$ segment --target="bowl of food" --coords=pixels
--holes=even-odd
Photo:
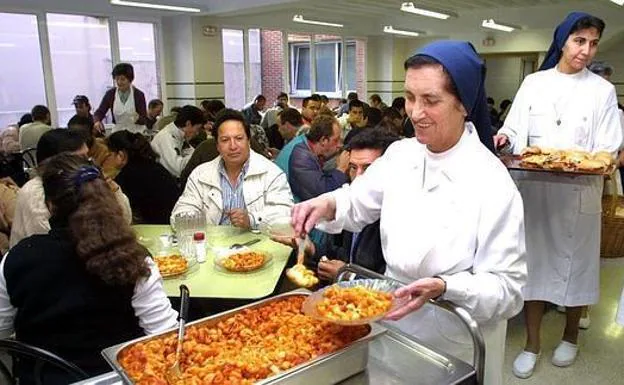
[[[399,283],[390,280],[370,279],[361,279],[357,280],[339,282],[333,285],[324,288],[311,294],[305,301],[302,308],[304,313],[316,319],[327,321],[342,325],[362,325],[382,319],[385,315],[405,304],[410,299],[406,297],[401,299],[394,297],[393,293],[400,287]]]
[[[218,250],[214,259],[215,266],[222,271],[234,273],[248,273],[257,271],[267,266],[272,260],[271,255],[262,251],[253,250],[247,247],[240,247],[242,248]]]

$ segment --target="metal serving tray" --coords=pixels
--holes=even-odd
[[[355,341],[350,345],[335,352],[326,354],[260,381],[256,384],[263,385],[271,385],[275,384],[286,385],[301,385],[334,384],[344,380],[366,369],[369,355],[368,342],[379,335],[385,333],[387,329],[373,322],[370,332],[365,336]],[[154,335],[143,337],[107,348],[102,351],[102,355],[121,377],[125,384],[134,384],[119,363],[117,358],[123,350],[136,343],[155,339],[177,332],[177,327]],[[251,309],[260,307],[281,299],[293,296],[309,296],[311,292],[305,289],[299,289],[291,292],[282,294],[209,317],[191,322],[187,326],[198,325],[215,324],[245,309]]]

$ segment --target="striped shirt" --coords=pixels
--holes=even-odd
[[[222,159],[219,163],[218,169],[220,177],[220,184],[222,193],[223,205],[223,210],[219,225],[230,225],[231,223],[228,214],[230,210],[239,208],[246,209],[243,192],[243,181],[249,167],[249,160],[246,161],[240,174],[239,175],[235,186],[232,186],[226,172],[224,165],[224,161]]]

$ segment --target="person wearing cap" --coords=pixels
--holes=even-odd
[[[114,124],[113,131],[127,130],[140,133],[144,132],[147,115],[145,94],[142,91],[132,85],[134,78],[134,70],[132,65],[127,63],[119,63],[114,68],[112,72],[112,76],[115,82],[116,86],[107,91],[94,114],[94,127],[102,134],[105,130],[102,121],[109,110],[112,112],[112,120]]]
[[[94,124],[94,120],[93,116],[91,112],[92,107],[91,107],[89,99],[84,95],[78,95],[74,97],[72,104],[74,105],[76,113],[75,116],[87,118],[91,121],[91,124]]]
[[[519,187],[525,204],[528,281],[523,290],[527,336],[525,347],[513,362],[513,373],[522,379],[531,376],[541,352],[540,327],[547,302],[566,307],[566,322],[561,341],[553,352],[551,362],[558,367],[569,366],[574,362],[578,352],[579,322],[583,306],[596,304],[599,299],[600,248],[602,176],[571,176],[514,171],[513,176]],[[592,152],[605,151],[615,155],[622,141],[622,135],[614,86],[586,68],[596,53],[605,25],[601,19],[585,13],[573,12],[555,30],[553,42],[539,71],[526,77],[517,93],[506,120],[495,140],[498,147],[505,146],[518,155],[526,146],[540,146],[558,149],[578,149]]]
[[[521,291],[526,278],[523,207],[519,192],[504,165],[480,140],[477,126],[489,131],[490,125],[485,96],[483,63],[470,43],[459,41],[438,41],[425,46],[405,62],[406,76],[405,80],[406,112],[414,124],[415,137],[396,142],[359,177],[350,185],[299,204],[293,209],[292,220],[297,234],[308,233],[318,222],[320,230],[336,233],[342,230],[357,232],[379,219],[383,253],[387,266],[385,275],[408,284],[394,293],[396,297],[407,300],[400,308],[388,315],[401,329],[438,348],[465,360],[472,361],[472,345],[461,324],[443,310],[426,303],[431,299],[449,300],[465,308],[479,324],[486,343],[485,384],[501,384],[507,320],[521,311],[523,301]]]

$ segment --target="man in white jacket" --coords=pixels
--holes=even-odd
[[[206,216],[208,225],[231,225],[246,229],[255,229],[262,223],[270,223],[272,219],[289,215],[294,202],[286,176],[276,165],[261,155],[250,150],[250,127],[240,112],[226,108],[218,114],[213,129],[213,135],[217,140],[217,148],[220,155],[212,161],[198,166],[190,175],[184,191],[173,209],[171,220],[179,213],[202,211]]]
[[[157,133],[151,142],[152,149],[159,155],[159,161],[174,177],[179,178],[182,171],[192,156],[193,148],[187,149],[183,149],[184,143],[196,136],[205,123],[205,119],[203,113],[199,108],[190,105],[186,105],[179,110],[174,121]]]

